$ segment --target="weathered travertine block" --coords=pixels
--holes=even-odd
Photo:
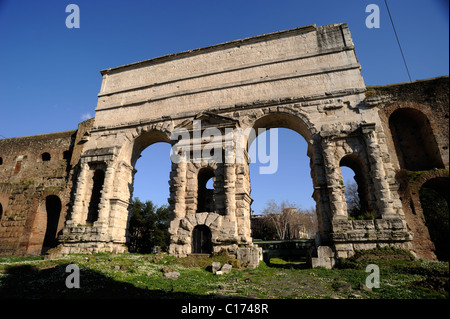
[[[335,255],[333,251],[330,247],[326,246],[321,246],[317,247],[317,257],[312,257],[311,260],[311,265],[313,268],[321,266],[330,269],[335,265]]]
[[[257,267],[262,259],[262,248],[258,247],[249,247],[247,248],[237,248],[237,255],[236,253],[237,258],[241,260],[242,264],[248,268],[253,269]]]

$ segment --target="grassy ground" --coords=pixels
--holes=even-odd
[[[37,257],[0,257],[0,298],[169,298],[231,298],[295,299],[422,299],[448,298],[449,263],[412,260],[411,255],[396,250],[386,249],[356,254],[353,258],[341,262],[339,267],[331,270],[322,268],[308,269],[301,263],[289,263],[279,259],[272,259],[270,264],[261,263],[257,269],[240,269],[239,262],[226,256],[177,258],[161,254],[155,255],[121,254],[71,255],[60,259],[50,260],[42,260]],[[378,264],[380,271],[380,288],[368,289],[364,284],[369,273],[365,272],[367,264]],[[73,273],[65,271],[68,264],[76,264],[80,270],[80,288],[66,288],[66,279]],[[223,263],[232,261],[233,267],[232,273],[219,276],[211,274],[210,267],[213,260]],[[181,274],[177,280],[167,279],[162,274],[175,270]]]

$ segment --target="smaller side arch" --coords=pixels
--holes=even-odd
[[[57,243],[58,223],[59,225],[60,216],[62,208],[62,204],[60,198],[55,195],[50,195],[45,198],[45,206],[47,218],[47,222],[46,229],[42,246],[42,254],[46,251],[51,248],[56,247]]]
[[[211,254],[213,249],[212,244],[212,238],[211,231],[209,227],[205,225],[198,225],[193,228],[192,235],[192,253],[195,254]]]
[[[357,190],[351,190],[357,192],[357,194],[349,194],[348,185],[346,191],[346,201],[349,202],[349,195],[353,197],[354,201],[352,206],[348,207],[349,204],[347,202],[347,212],[349,216],[355,217],[370,213],[373,214],[373,212],[369,204],[369,189],[367,169],[366,168],[363,161],[359,155],[353,154],[347,154],[340,159],[339,165],[340,167],[344,166],[350,168],[354,173],[354,178],[356,185]]]
[[[100,205],[101,194],[105,177],[105,173],[103,169],[96,169],[92,177],[93,183],[91,195],[89,203],[87,216],[86,220],[86,224],[92,225],[98,219],[99,203]]]
[[[197,179],[198,183],[197,194],[197,213],[206,212],[215,212],[214,193],[214,189],[207,189],[207,183],[211,178],[215,179],[215,170],[211,167],[203,167],[198,172]]]

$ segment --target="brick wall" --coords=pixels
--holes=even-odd
[[[50,247],[43,246],[47,229],[52,229],[51,237],[55,237],[63,229],[65,220],[70,204],[73,181],[73,176],[76,172],[80,154],[83,145],[81,141],[84,134],[92,125],[93,119],[80,123],[78,130],[4,139],[0,139],[0,214],[0,255],[14,254],[33,255],[38,255]],[[57,216],[51,222],[57,225],[48,226],[49,213]],[[50,245],[54,244],[47,239],[45,244]],[[56,200],[57,204],[50,204]]]
[[[434,251],[435,247],[430,237],[419,199],[419,191],[421,186],[428,181],[438,178],[446,180],[448,188],[449,170],[449,76],[411,82],[381,86],[373,86],[367,87],[367,102],[369,106],[376,105],[386,133],[386,140],[391,157],[391,161],[396,169],[396,177],[399,184],[398,191],[403,205],[403,209],[408,227],[414,234],[413,249],[420,258],[435,259]],[[392,131],[392,120],[395,116],[400,132],[396,133]],[[416,128],[412,129],[407,126],[416,124]],[[411,176],[421,176],[417,179],[411,178]],[[412,155],[418,158],[411,159]]]

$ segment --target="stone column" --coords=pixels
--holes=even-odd
[[[178,163],[172,163],[172,170],[170,174],[170,179],[169,183],[170,187],[170,199],[174,215],[173,219],[181,219],[185,217],[186,211],[186,204],[185,200],[186,194],[186,184],[187,180],[186,176],[187,172],[187,161],[181,161]]]
[[[323,154],[327,184],[330,202],[330,206],[332,218],[347,218],[347,208],[345,198],[345,189],[341,182],[341,175],[338,169],[339,166],[336,159],[335,152],[335,147],[334,142],[331,141],[331,138],[323,138],[322,141]]]
[[[231,220],[236,220],[235,212],[236,204],[235,193],[236,195],[235,188],[236,175],[235,171],[236,169],[234,164],[224,164],[224,181],[225,203],[225,215]]]
[[[391,196],[389,185],[386,179],[386,174],[382,158],[382,152],[378,143],[375,130],[375,123],[370,123],[368,124],[362,124],[361,128],[366,144],[366,148],[369,160],[370,170],[370,177],[372,178],[375,191],[375,197],[377,201],[378,208],[383,218],[388,218],[396,215],[393,206],[393,200]]]
[[[314,186],[314,191],[312,195],[316,203],[316,211],[318,222],[318,231],[325,241],[328,239],[328,235],[331,231],[331,223],[332,215],[330,210],[329,197],[325,168],[323,158],[323,153],[321,145],[321,141],[319,136],[315,136],[312,145],[312,154],[310,166],[311,168],[311,174]]]
[[[136,172],[133,167],[121,161],[117,166],[117,168],[109,167],[111,172],[110,179],[105,178],[106,194],[111,194],[104,197],[109,199],[110,203],[109,204],[110,207],[109,212],[104,211],[102,217],[107,220],[109,228],[109,240],[118,243],[126,243],[126,237],[127,224],[129,216],[129,209],[130,199],[132,195],[132,189],[134,173]]]
[[[226,135],[225,142],[224,162],[223,167],[224,182],[225,202],[225,215],[231,220],[236,220],[236,169],[236,153],[232,134]]]
[[[235,191],[235,204],[236,208],[235,212],[237,228],[237,233],[239,237],[240,243],[245,244],[252,244],[250,217],[251,219],[251,204],[253,200],[250,196],[251,190],[249,168],[248,164],[250,159],[246,151],[245,154],[245,159],[244,163],[236,164],[235,170],[236,174]]]
[[[87,182],[87,177],[89,170],[89,165],[85,162],[81,161],[80,166],[80,170],[77,179],[76,186],[76,190],[74,198],[74,202],[71,215],[71,219],[66,222],[67,226],[72,227],[76,226],[83,222],[81,219],[83,215],[83,211],[85,206],[84,202],[85,200]]]

